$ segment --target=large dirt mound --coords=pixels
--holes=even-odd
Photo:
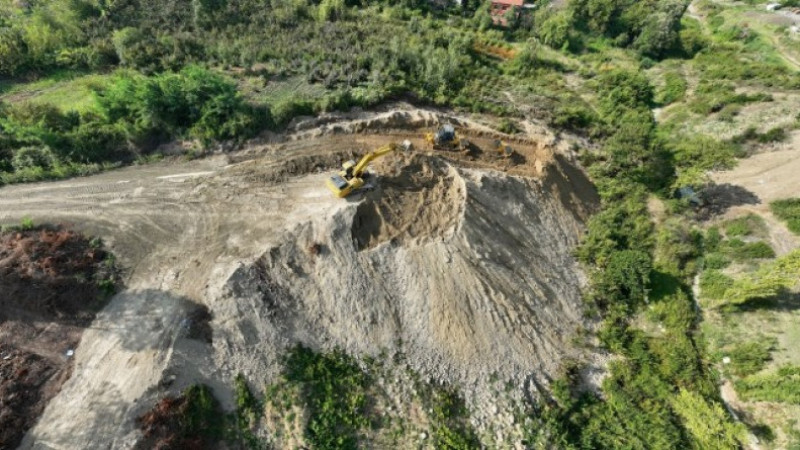
[[[396,244],[403,244],[426,237],[445,236],[453,231],[463,209],[465,188],[455,169],[436,158],[417,154],[412,156],[401,157],[389,163],[381,164],[376,172],[381,175],[373,175],[369,182],[374,190],[367,194],[365,201],[359,205],[353,218],[352,235],[358,249],[372,248],[383,242],[390,241]]]
[[[459,384],[474,405],[494,401],[486,383],[492,376],[526,386],[534,395],[556,375],[564,357],[577,357],[581,351],[571,345],[573,334],[582,324],[580,289],[584,281],[572,253],[580,238],[586,216],[596,205],[596,197],[582,173],[573,167],[549,170],[542,179],[510,176],[502,173],[457,168],[434,156],[417,156],[386,162],[375,179],[376,189],[361,200],[345,201],[335,214],[295,224],[253,265],[244,265],[234,272],[215,312],[215,320],[226,325],[215,338],[218,362],[248,373],[267,373],[274,368],[274,359],[265,355],[279,354],[284,346],[298,342],[317,348],[340,347],[353,354],[378,356],[383,351],[404,353],[415,369],[429,378]],[[237,348],[259,348],[243,357]],[[483,409],[484,419],[491,420],[491,409]],[[390,238],[394,245],[377,245]]]

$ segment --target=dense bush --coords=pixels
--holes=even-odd
[[[365,410],[366,406],[365,389],[368,381],[367,374],[358,367],[353,360],[339,350],[329,354],[318,354],[304,347],[297,347],[289,353],[286,363],[286,377],[288,381],[302,388],[303,398],[309,409],[309,416],[305,435],[309,444],[315,448],[333,449],[338,448],[356,448],[358,431],[370,424]]]
[[[631,47],[643,55],[653,58],[660,58],[679,51],[681,47],[680,33],[681,29],[681,19],[688,3],[684,0],[657,1],[653,0],[642,1],[630,0],[574,0],[569,3],[573,26],[595,34],[602,35],[612,39],[618,46]]]
[[[131,72],[118,72],[97,89],[98,112],[64,112],[52,106],[24,103],[1,107],[3,112],[0,119],[0,175],[5,182],[38,180],[97,171],[102,164],[130,161],[139,153],[147,153],[164,140],[179,137],[195,138],[205,144],[216,141],[247,138],[271,123],[269,111],[248,105],[237,91],[234,83],[206,69],[190,66],[176,73],[167,73],[150,77]]]
[[[246,104],[233,83],[210,71],[194,66],[190,66],[176,73],[167,73],[153,77],[147,77],[129,72],[120,72],[102,89],[98,91],[98,103],[103,114],[110,123],[124,123],[129,135],[135,139],[157,135],[177,136],[188,135],[206,142],[252,136],[260,127],[268,123],[268,112],[254,109]]]

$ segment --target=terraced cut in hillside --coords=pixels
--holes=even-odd
[[[160,163],[61,182],[4,187],[0,192],[0,221],[13,222],[26,215],[37,222],[70,221],[108,242],[127,271],[126,286],[97,317],[75,352],[75,371],[22,444],[24,449],[49,445],[83,449],[101,442],[123,447],[141,439],[136,421],[159,400],[198,382],[210,386],[228,411],[233,407],[230,380],[239,372],[259,381],[277,376],[284,349],[297,343],[318,349],[340,348],[357,357],[402,353],[420,375],[462,388],[477,424],[510,433],[516,425],[497,418],[497,404],[505,408],[487,379],[509,380],[533,396],[557,374],[563,359],[581,354],[570,343],[574,332],[583,325],[580,294],[583,278],[572,253],[580,238],[584,220],[596,207],[596,193],[581,171],[544,135],[518,141],[514,147],[523,158],[512,164],[489,151],[468,155],[425,149],[421,137],[423,124],[445,119],[428,112],[414,110],[343,119],[335,126],[310,127],[279,142],[250,148],[241,153],[182,163]],[[341,160],[408,136],[417,148],[408,154],[390,155],[372,166],[374,190],[339,200],[324,188],[324,179]],[[488,147],[493,137],[480,125],[463,122],[464,132],[474,136],[479,149]],[[210,321],[211,333],[203,331],[202,319]],[[209,309],[198,316],[197,303]],[[92,411],[77,418],[74,410]]]

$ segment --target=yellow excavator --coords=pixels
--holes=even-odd
[[[436,132],[426,134],[425,139],[431,148],[437,150],[450,150],[468,152],[470,148],[469,140],[460,138],[457,134],[454,127],[450,124],[446,124],[438,129]]]
[[[369,163],[374,160],[396,150],[403,150],[407,151],[411,149],[411,143],[406,140],[402,144],[392,143],[379,148],[367,154],[356,163],[353,159],[343,163],[341,171],[328,178],[326,181],[327,188],[332,191],[337,197],[342,198],[346,197],[355,191],[363,187],[369,174],[366,170]]]

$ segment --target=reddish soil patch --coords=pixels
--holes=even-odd
[[[72,353],[78,344],[84,327],[88,326],[117,282],[113,261],[98,243],[92,243],[79,233],[60,227],[39,227],[31,230],[12,230],[0,234],[0,445],[0,449],[14,448],[42,413],[48,401],[59,392],[61,386],[70,377],[72,366]]]
[[[210,450],[219,448],[219,438],[222,428],[222,415],[219,405],[207,387],[202,385],[195,385],[187,389],[180,397],[167,397],[158,402],[152,409],[137,419],[137,423],[145,438],[139,441],[136,448],[141,450],[148,449],[163,450],[176,449],[199,450]]]

